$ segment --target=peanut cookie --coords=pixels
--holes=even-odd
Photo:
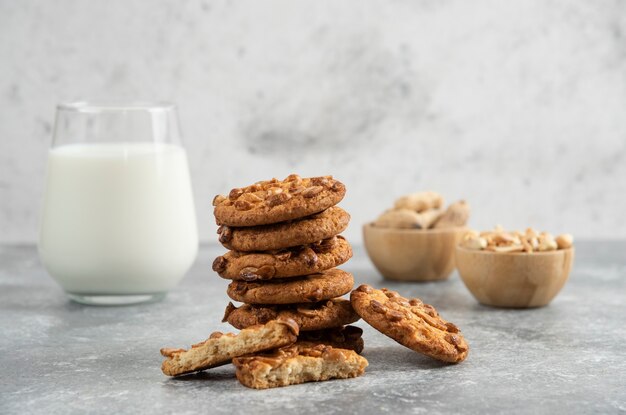
[[[279,349],[275,351],[254,356],[234,358],[233,363],[236,368],[236,375],[241,384],[250,388],[263,389],[297,384],[314,381],[323,381],[333,379],[342,379],[356,377],[362,375],[368,365],[367,360],[351,350],[339,349],[324,345],[309,346],[296,344]]]
[[[351,302],[356,312],[368,323],[379,331],[395,340],[399,343],[415,351],[443,361],[455,363],[463,361],[466,357],[469,348],[459,329],[453,324],[442,319],[432,305],[424,304],[418,299],[407,300],[396,292],[385,289],[378,290],[366,285],[362,285],[351,293]]]
[[[233,300],[250,304],[285,304],[317,302],[338,297],[350,292],[354,284],[353,276],[349,273],[335,268],[310,275],[282,280],[260,282],[233,281],[229,285],[227,291],[228,296]]]
[[[240,227],[264,225],[286,221],[304,217],[320,212],[340,202],[344,197],[346,190],[344,185],[330,176],[303,178],[293,173],[282,181],[276,179],[258,182],[250,186],[232,189],[228,196],[217,195],[213,201],[215,218],[218,225],[224,225]]]
[[[350,215],[339,207],[333,206],[320,213],[298,220],[254,227],[230,227],[223,225],[218,228],[219,240],[227,249],[239,251],[258,251],[277,250],[296,246],[309,244],[338,235],[345,230],[350,219]]]
[[[222,321],[227,321],[236,328],[241,329],[258,324],[262,324],[275,319],[293,319],[298,325],[301,331],[319,330],[329,328],[338,327],[355,322],[359,317],[352,308],[349,300],[337,298],[319,303],[308,303],[285,305],[265,305],[265,306],[245,304],[238,308],[231,303],[228,304]]]
[[[213,270],[219,274],[222,278],[246,281],[268,280],[292,277],[315,273],[333,268],[344,263],[352,257],[352,250],[350,245],[342,236],[338,235],[312,244],[289,248],[284,250],[265,252],[246,252],[230,251],[223,255],[216,258],[213,264]]]
[[[263,325],[258,325],[247,328],[237,334],[216,332],[212,333],[208,339],[200,343],[192,345],[189,350],[181,349],[164,348],[160,350],[161,354],[167,358],[162,365],[163,373],[170,376],[176,376],[203,370],[229,363],[235,357],[277,348],[291,344],[296,341],[299,329],[296,323],[292,320],[275,320]]]
[[[363,330],[359,327],[347,325],[347,326],[322,330],[302,332],[298,337],[296,344],[301,345],[312,345],[323,344],[336,348],[353,350],[360,354],[365,346],[362,337]]]

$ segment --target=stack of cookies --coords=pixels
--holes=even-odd
[[[352,250],[347,241],[339,235],[348,225],[350,216],[336,205],[345,196],[345,185],[329,176],[304,179],[296,175],[291,175],[282,181],[274,179],[231,191],[228,197],[218,195],[213,201],[220,242],[231,251],[215,259],[213,268],[221,277],[232,280],[227,291],[232,300],[245,303],[238,308],[229,302],[223,319],[242,331],[237,334],[214,332],[205,340],[186,349],[178,348],[162,348],[162,372],[170,376],[183,375],[230,363],[236,367],[236,376],[243,385],[253,388],[267,388],[316,381],[357,377],[363,374],[369,362],[358,354],[363,350],[362,329],[348,325],[361,317],[373,327],[408,348],[445,362],[456,363],[465,360],[469,348],[458,327],[442,318],[433,307],[416,298],[408,299],[393,291],[363,285],[351,292],[354,282],[351,274],[336,268],[352,257]],[[351,291],[350,300],[339,298]]]
[[[231,251],[215,259],[212,269],[223,278],[232,280],[227,291],[230,298],[244,304],[238,307],[229,302],[223,318],[236,328],[241,329],[279,319],[293,319],[306,339],[319,338],[350,338],[352,344],[360,344],[360,329],[343,327],[359,319],[348,299],[338,298],[350,292],[354,284],[353,275],[336,268],[353,256],[350,244],[339,234],[346,229],[350,218],[349,214],[336,205],[345,195],[345,186],[331,176],[306,178],[293,174],[281,181],[276,179],[259,182],[250,186],[231,190],[228,196],[217,195],[213,202],[220,242]]]

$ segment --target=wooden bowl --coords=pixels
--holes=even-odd
[[[376,268],[386,279],[404,281],[426,281],[443,280],[449,277],[455,266],[455,247],[461,239],[467,229],[463,227],[422,230],[414,229],[398,229],[377,227],[369,223],[363,226],[364,245],[369,256]]]
[[[567,281],[574,260],[574,248],[545,252],[523,253],[496,253],[488,251],[471,250],[458,246],[456,250],[456,263],[461,278],[469,290],[479,302],[485,305],[500,307],[523,308],[538,307],[546,305],[555,297]]]

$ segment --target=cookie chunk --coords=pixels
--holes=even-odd
[[[343,198],[346,191],[344,184],[328,176],[309,178],[302,178],[296,174],[292,174],[282,181],[276,179],[258,182],[250,186],[232,189],[228,196],[217,195],[213,201],[215,218],[218,225],[225,225],[239,227],[244,227],[271,224],[305,217],[322,211],[340,202]]]
[[[338,235],[346,229],[351,216],[345,211],[337,206],[333,206],[320,213],[299,220],[253,227],[231,227],[223,225],[218,228],[219,240],[227,249],[239,251],[260,251],[277,250],[296,246],[309,244]]]
[[[236,368],[236,375],[241,384],[250,388],[261,389],[299,384],[307,382],[350,378],[362,375],[368,365],[367,360],[351,350],[339,349],[324,345],[308,346],[296,344],[279,349],[273,352],[252,356],[234,358],[233,363]]]
[[[418,299],[407,300],[396,292],[385,289],[378,290],[366,285],[362,285],[351,293],[351,302],[356,312],[369,324],[379,331],[395,340],[399,343],[415,351],[442,361],[454,363],[463,361],[467,356],[469,347],[459,330],[455,325],[442,319],[432,305],[424,304]]]
[[[222,278],[245,281],[253,281],[277,279],[306,275],[316,273],[339,266],[349,260],[352,256],[352,250],[350,245],[341,235],[310,244],[277,251],[263,252],[246,252],[230,251],[223,255],[216,258],[213,263],[213,270],[219,274]]]
[[[365,346],[362,337],[363,330],[359,327],[347,325],[349,326],[321,330],[301,332],[296,343],[296,344],[312,346],[320,344],[331,346],[334,348],[354,350],[356,352],[360,354]]]
[[[323,329],[343,326],[357,321],[359,317],[352,308],[349,300],[337,298],[319,303],[308,303],[284,305],[255,305],[245,304],[238,308],[231,303],[228,304],[222,321],[227,321],[236,328],[241,329],[254,325],[261,324],[277,319],[293,319],[298,325],[301,331],[319,330]]]
[[[251,304],[285,304],[317,302],[338,297],[350,292],[354,284],[353,276],[349,273],[338,269],[330,269],[323,272],[300,277],[259,283],[259,282],[234,281],[229,284],[227,293],[232,300]]]
[[[299,328],[293,320],[275,320],[263,325],[258,325],[247,328],[237,334],[216,332],[212,333],[208,339],[200,343],[192,345],[189,350],[181,349],[164,348],[159,351],[166,359],[162,365],[162,372],[169,376],[176,376],[203,370],[229,363],[235,357],[278,348],[295,342],[299,333]]]

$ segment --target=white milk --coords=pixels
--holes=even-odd
[[[112,143],[108,144],[71,144],[52,149],[49,154],[46,188],[40,238],[40,255],[47,270],[68,292],[78,294],[140,294],[165,292],[174,286],[189,269],[197,254],[198,240],[194,206],[185,150],[176,145],[147,143]]]

